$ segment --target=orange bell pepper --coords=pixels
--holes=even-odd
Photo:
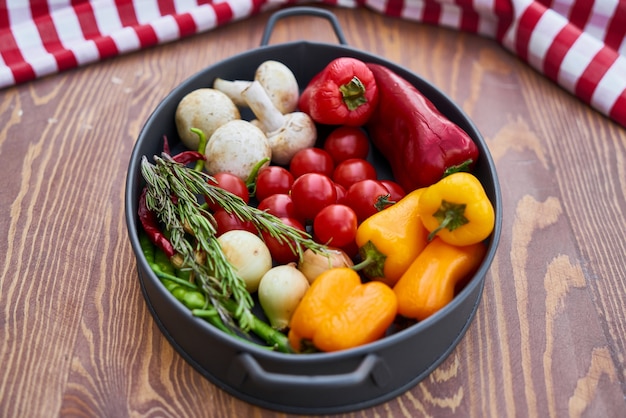
[[[419,214],[419,201],[424,187],[408,194],[394,204],[376,213],[365,220],[358,227],[355,240],[363,261],[359,268],[368,278],[382,281],[388,285],[393,286],[427,244],[428,232],[424,226]]]
[[[317,350],[328,352],[348,349],[372,342],[382,337],[395,318],[397,310],[396,296],[390,287],[380,282],[374,281],[363,284],[358,274],[350,268],[339,267],[328,270],[318,276],[306,293],[294,312],[290,322],[288,337],[291,347],[297,352],[303,352],[311,343]]]
[[[419,255],[395,285],[393,289],[398,301],[398,315],[419,320],[425,319],[442,308],[454,298],[457,285],[464,282],[479,267],[486,253],[486,246],[481,242],[466,246],[457,246],[451,245],[439,238],[434,238]]]
[[[438,236],[443,240],[452,245],[469,245],[482,241],[488,237],[494,229],[495,221],[494,209],[481,183],[473,174],[465,172],[456,172],[445,177],[436,183],[426,188],[420,197],[419,208],[420,216],[425,227],[430,231],[429,239]]]

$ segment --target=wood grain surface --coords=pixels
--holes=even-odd
[[[335,8],[335,12],[350,45],[403,65],[438,86],[466,111],[486,138],[498,169],[504,204],[503,230],[498,253],[488,275],[480,307],[464,339],[441,366],[411,390],[387,403],[343,416],[358,417],[626,417],[626,131],[553,84],[490,39],[386,17],[372,11]],[[0,281],[0,417],[263,417],[286,416],[239,401],[206,380],[177,354],[156,326],[143,300],[124,219],[124,188],[129,157],[144,121],[172,88],[208,65],[258,46],[269,15],[264,14],[189,38],[0,91],[0,211],[0,255],[3,259]],[[327,21],[300,17],[279,22],[269,43],[303,39],[337,43]]]

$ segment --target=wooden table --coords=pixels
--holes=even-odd
[[[471,35],[390,18],[365,10],[334,9],[350,44],[407,67],[438,86],[465,109],[485,137],[498,167],[504,203],[503,233],[498,253],[488,276],[481,305],[464,339],[440,367],[414,388],[390,402],[347,416],[434,417],[568,416],[609,417],[626,416],[626,130],[586,106],[490,40]],[[161,416],[182,417],[285,416],[239,401],[205,380],[174,351],[153,321],[140,292],[134,258],[127,236],[123,201],[128,158],[144,121],[169,91],[192,74],[213,63],[258,46],[268,18],[267,13],[210,32],[0,91],[1,251],[4,260],[0,280],[0,417],[84,416],[89,417]],[[301,39],[337,43],[327,21],[294,17],[276,25],[271,44]]]

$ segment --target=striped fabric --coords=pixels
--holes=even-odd
[[[622,0],[317,0],[318,3],[350,8],[365,7],[383,14],[474,33],[497,40],[500,44],[541,73],[594,108],[626,127],[626,1]],[[0,89],[41,77],[161,43],[170,42],[272,9],[297,4],[298,0],[32,0],[0,0]]]

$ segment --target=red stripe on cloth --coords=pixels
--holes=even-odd
[[[476,11],[473,0],[455,0],[455,4],[460,8],[461,13],[460,18],[459,29],[465,31],[475,33],[478,31],[479,17],[478,13]]]
[[[493,7],[493,11],[497,19],[496,41],[502,42],[505,35],[510,26],[513,21],[514,16],[512,4],[512,0],[494,0]]]
[[[586,103],[590,103],[593,94],[600,81],[610,67],[618,58],[617,54],[611,49],[604,47],[597,53],[582,74],[575,87],[575,95],[577,96]]]
[[[179,28],[179,32],[181,37],[189,36],[195,34],[197,31],[197,27],[192,15],[188,13],[183,13],[185,14],[180,14],[174,15],[174,18],[177,23]]]
[[[604,41],[606,46],[618,51],[621,45],[625,42],[626,34],[626,1],[620,1],[617,6],[615,11],[608,25]]]
[[[115,2],[122,26],[127,27],[132,27],[135,31],[138,37],[140,43],[140,47],[143,48],[154,45],[158,43],[158,38],[153,27],[148,24],[140,25],[137,18],[132,0],[115,0]]]
[[[574,43],[580,35],[580,31],[572,25],[566,24],[557,35],[548,49],[544,60],[543,73],[549,78],[554,81],[558,81],[558,75],[563,59]]]
[[[436,1],[426,0],[423,10],[423,16],[422,18],[425,23],[439,24],[441,16],[442,8],[440,4]]]
[[[184,37],[196,33],[197,27],[193,18],[191,14],[187,13],[177,14],[175,4],[173,0],[160,0],[158,3],[159,11],[162,16],[169,16],[173,17],[178,26],[179,32],[180,37]]]
[[[68,69],[78,67],[78,62],[72,51],[65,48],[60,41],[55,25],[49,13],[47,4],[43,4],[35,6],[31,3],[31,12],[34,17],[37,12],[40,14],[33,20],[36,26],[44,47],[56,60],[58,69],[61,71]]]
[[[132,0],[115,0],[114,2],[116,6],[117,12],[123,27],[129,27],[137,25],[138,21],[136,15]]]
[[[72,0],[72,6],[79,23],[84,38],[93,41],[97,48],[101,59],[112,57],[118,55],[119,51],[114,41],[111,37],[102,35],[99,30],[91,4],[82,0]]]
[[[119,51],[117,46],[114,40],[111,37],[107,36],[106,37],[102,37],[94,39],[93,40],[99,52],[101,59],[113,57],[119,55]]]
[[[214,9],[216,16],[217,24],[218,26],[227,23],[233,19],[234,14],[229,4],[227,2],[215,4],[213,0],[198,0],[198,5],[202,5],[206,4],[210,5]],[[254,6],[255,8],[258,6]]]
[[[609,112],[609,117],[611,118],[626,128],[626,88],[617,99]]]
[[[518,28],[515,41],[515,50],[519,57],[524,61],[528,61],[528,49],[531,37],[534,31],[536,26],[540,19],[546,11],[545,7],[538,3],[534,2],[523,12],[518,21]]]
[[[206,3],[208,3],[212,5],[216,13],[217,25],[221,25],[230,22],[233,18],[234,14],[229,4],[225,2],[223,3],[214,4],[211,0]]]
[[[137,25],[133,27],[137,35],[140,42],[141,48],[144,48],[150,46],[156,45],[159,41],[155,31],[153,27],[147,23],[143,25]]]
[[[0,40],[0,53],[5,63],[10,69],[16,84],[35,79],[36,75],[33,68],[24,58],[16,42],[11,29],[9,16],[7,8],[4,3],[0,9]]]
[[[575,1],[572,8],[570,9],[569,18],[568,20],[583,31],[592,13],[594,1]]]
[[[267,0],[252,0],[253,7],[251,13],[251,15],[255,15],[262,11],[262,7],[267,3]]]
[[[386,5],[384,11],[385,14],[393,17],[401,17],[402,11],[404,7],[404,0],[388,0]]]
[[[174,15],[176,14],[176,10],[175,5],[173,0],[159,0],[158,2],[158,6],[161,16]]]
[[[480,17],[476,11],[472,10],[464,10],[461,15],[460,30],[467,31],[472,33],[476,33],[478,32]]]

